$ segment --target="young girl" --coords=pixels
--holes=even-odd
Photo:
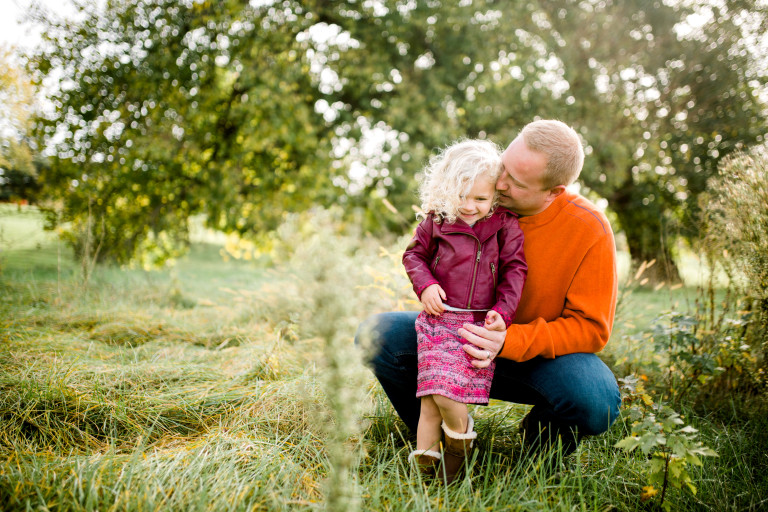
[[[495,363],[482,370],[473,366],[471,357],[461,347],[467,342],[456,332],[465,323],[485,324],[486,328],[503,330],[512,322],[520,298],[527,270],[523,250],[523,236],[514,213],[496,206],[495,184],[501,168],[499,149],[489,141],[463,140],[450,146],[430,161],[420,191],[422,210],[429,214],[419,225],[403,256],[403,265],[424,308],[416,320],[418,343],[418,378],[417,397],[421,397],[421,410],[417,433],[417,449],[409,456],[425,474],[432,474],[443,460],[439,472],[448,483],[454,480],[476,436],[467,404],[487,404]],[[446,435],[442,455],[440,449],[441,433]]]

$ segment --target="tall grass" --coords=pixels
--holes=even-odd
[[[517,427],[529,407],[498,402],[475,410],[479,439],[468,476],[450,488],[423,480],[406,463],[412,440],[353,346],[352,337],[359,322],[370,313],[412,306],[411,290],[400,268],[398,253],[403,241],[393,241],[387,247],[337,222],[332,213],[318,211],[309,217],[290,217],[274,242],[272,259],[221,262],[219,246],[199,244],[170,273],[99,267],[85,286],[71,257],[49,240],[38,248],[4,245],[0,258],[0,499],[4,510],[390,510],[641,510],[642,459],[613,447],[629,430],[621,420],[605,435],[586,440],[557,472],[521,456]],[[703,417],[687,409],[687,418],[721,456],[696,472],[698,495],[674,493],[669,498],[676,510],[758,510],[766,505],[765,415],[744,415],[735,402],[733,417]],[[617,323],[617,332],[604,357],[623,371],[632,360],[639,365],[645,325],[688,290],[671,290],[662,302],[657,293],[635,292]]]

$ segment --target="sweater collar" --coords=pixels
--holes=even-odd
[[[531,216],[522,216],[518,219],[520,224],[533,225],[543,225],[553,220],[562,210],[575,195],[567,190],[562,193],[543,211]]]

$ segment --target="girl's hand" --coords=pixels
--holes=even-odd
[[[487,314],[485,320],[485,329],[492,331],[506,331],[506,325],[503,319],[499,313],[494,310],[490,310]]]
[[[421,302],[426,312],[432,315],[438,316],[444,312],[445,308],[443,302],[446,298],[446,293],[439,284],[432,284],[423,291],[421,297]]]

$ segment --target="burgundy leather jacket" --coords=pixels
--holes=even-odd
[[[403,256],[403,263],[418,298],[429,285],[439,283],[446,293],[445,303],[452,307],[464,309],[494,309],[501,315],[508,327],[512,321],[521,296],[527,271],[523,248],[523,235],[515,214],[499,206],[491,217],[481,220],[471,227],[460,219],[453,223],[436,223],[432,214],[420,223]]]

